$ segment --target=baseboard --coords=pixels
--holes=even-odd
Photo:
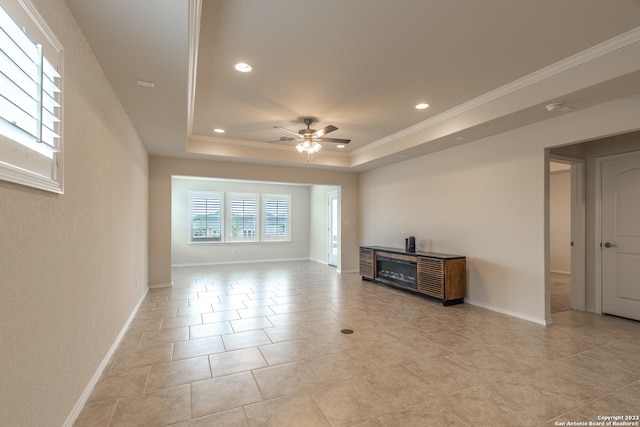
[[[562,274],[571,275],[571,271],[558,270],[552,269],[549,271],[552,273],[557,273]]]
[[[465,303],[473,305],[493,311],[510,316],[545,326],[549,326],[551,324],[551,320],[542,319],[535,317],[533,317],[499,307],[496,307],[491,305],[465,298]]]
[[[172,264],[172,268],[179,267],[188,267],[209,266],[235,264],[259,263],[272,262],[302,261],[308,261],[311,259],[307,257],[308,258],[298,258],[276,259],[248,260],[215,262],[199,263],[176,264]]]
[[[63,427],[72,427],[77,419],[94,389],[107,365],[113,356],[132,321],[137,313],[139,308],[148,292],[147,290],[142,296],[134,308],[111,347],[105,356],[87,385],[66,421],[64,422]]]
[[[167,283],[150,284],[150,285],[147,287],[151,289],[162,288],[169,288],[173,287],[173,283],[171,282]]]

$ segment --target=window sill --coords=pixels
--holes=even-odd
[[[292,243],[291,239],[286,240],[265,240],[257,241],[259,240],[253,241],[224,241],[220,242],[212,241],[191,241],[186,244],[196,246],[205,245],[248,245],[253,244],[253,245],[276,244],[281,244]]]

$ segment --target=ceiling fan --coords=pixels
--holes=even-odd
[[[276,129],[296,136],[298,140],[311,143],[316,142],[332,142],[342,144],[347,144],[351,141],[347,139],[331,138],[326,138],[325,135],[338,129],[336,126],[330,125],[318,130],[310,129],[310,125],[314,122],[312,118],[305,118],[304,121],[308,128],[299,130],[298,132],[278,126],[274,126]]]

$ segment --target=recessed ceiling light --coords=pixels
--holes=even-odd
[[[429,104],[425,103],[420,103],[415,106],[416,109],[425,109],[429,107]]]
[[[245,73],[251,72],[252,70],[252,66],[246,63],[237,63],[234,67],[237,71]]]
[[[338,146],[337,144],[337,148],[341,148],[340,149],[347,147],[343,144],[339,144]]]
[[[223,133],[226,131],[223,129],[219,128],[215,128],[214,131],[216,133]]]

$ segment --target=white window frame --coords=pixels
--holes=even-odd
[[[43,18],[29,0],[8,0],[3,2],[0,12],[0,34],[3,38],[0,69],[6,72],[1,74],[0,102],[4,103],[4,116],[0,112],[0,179],[60,194],[64,193],[63,176],[63,137],[62,133],[63,97],[63,48]]]
[[[226,234],[228,242],[258,242],[260,235],[260,214],[259,197],[257,193],[251,193],[229,192],[227,195],[227,229]],[[238,235],[236,230],[234,228],[234,221],[232,219],[235,201],[239,199],[244,200],[251,200],[254,202],[255,210],[255,230],[243,230],[242,235]]]
[[[190,243],[199,244],[203,243],[210,244],[224,243],[225,239],[225,198],[223,192],[215,192],[189,191],[189,239]],[[218,200],[219,205],[220,227],[220,233],[217,240],[215,236],[198,237],[194,237],[194,199],[204,199],[211,200]]]
[[[262,214],[261,218],[262,224],[262,241],[270,242],[273,241],[291,241],[291,220],[292,216],[291,207],[291,194],[262,194]],[[267,217],[270,209],[266,207],[268,203],[273,200],[282,201],[286,201],[287,213],[286,234],[280,235],[268,235],[268,226]]]

